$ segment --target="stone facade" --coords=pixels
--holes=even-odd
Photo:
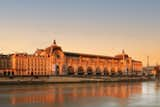
[[[11,70],[12,67],[11,62],[11,56],[10,55],[6,55],[0,54],[0,76],[5,75],[6,75],[6,73],[10,72],[8,73],[12,73]],[[11,74],[9,74],[9,75],[10,75]]]
[[[44,49],[37,49],[35,53],[31,55],[24,53],[17,53],[10,55],[9,60],[7,63],[12,66],[7,67],[9,68],[8,72],[12,72],[10,74],[23,76],[42,75],[118,75],[116,74],[123,75],[129,75],[136,74],[142,71],[142,63],[143,62],[134,60],[130,57],[123,51],[122,54],[117,55],[114,57],[98,55],[86,54],[79,53],[67,52],[63,51],[61,47],[57,45],[55,41],[54,41],[52,45]],[[1,57],[0,61],[2,61]],[[1,68],[2,72],[3,68]]]

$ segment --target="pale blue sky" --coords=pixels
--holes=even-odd
[[[57,40],[58,44],[62,46],[63,50],[86,53],[108,55],[114,56],[116,54],[120,53],[122,49],[125,49],[128,54],[137,59],[142,60],[146,65],[146,58],[148,54],[150,56],[151,64],[160,63],[160,19],[160,0],[0,0],[0,49],[2,53],[20,52],[24,52],[33,53],[36,48],[44,48],[49,45],[50,45],[53,39]]]

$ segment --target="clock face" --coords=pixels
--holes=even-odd
[[[54,52],[54,54],[57,59],[62,59],[64,54],[63,53],[62,51],[58,50]]]
[[[60,56],[60,55],[56,53],[55,55],[57,59],[58,58],[59,60]]]

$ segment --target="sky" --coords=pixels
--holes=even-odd
[[[160,0],[0,0],[0,53],[5,53],[5,54],[17,52],[23,52],[32,53],[38,48],[45,48],[51,45],[53,40],[56,39],[58,45],[60,45],[64,51],[68,51],[75,52],[95,54],[101,55],[114,56],[117,54],[121,53],[122,49],[133,58],[139,60],[143,61],[143,64],[145,67],[148,55],[150,59],[150,65],[160,64]]]

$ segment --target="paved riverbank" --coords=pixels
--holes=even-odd
[[[32,77],[16,77],[12,78],[4,77],[0,77],[0,85],[17,84],[48,84],[55,83],[53,84],[58,83],[81,83],[98,82],[128,82],[143,81],[147,81],[154,80],[147,77],[102,77],[104,76],[100,77],[93,76],[91,77],[77,77],[61,76],[53,76],[51,77],[36,77],[38,78]]]

